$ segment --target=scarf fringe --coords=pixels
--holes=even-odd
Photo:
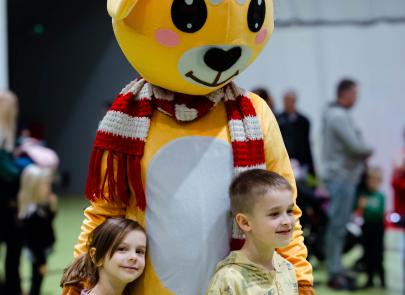
[[[111,151],[106,151],[99,148],[94,148],[90,160],[88,176],[85,192],[87,198],[91,201],[103,200],[108,201],[114,201],[128,205],[129,201],[129,184],[135,193],[137,205],[141,210],[145,210],[146,206],[146,202],[141,176],[140,156],[128,156],[123,153],[119,153]],[[104,152],[108,153],[106,162],[107,166],[105,170],[105,174],[103,178],[101,178],[101,168]],[[105,188],[107,184],[108,189]]]
[[[85,190],[85,194],[87,198],[91,201],[95,201],[100,195],[101,170],[101,161],[103,154],[104,151],[102,149],[94,148],[93,149],[90,160],[88,170],[88,175]]]
[[[131,186],[135,194],[136,199],[137,207],[143,211],[145,211],[146,207],[146,200],[143,183],[142,184],[141,165],[141,158],[140,156],[136,156],[130,155],[129,158],[129,164],[128,175],[129,183]]]

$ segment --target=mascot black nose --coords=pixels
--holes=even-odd
[[[207,66],[212,69],[219,72],[223,72],[232,67],[238,60],[241,56],[242,51],[241,47],[237,46],[239,47],[234,47],[228,50],[224,50],[220,48],[210,48],[204,55],[204,61]]]

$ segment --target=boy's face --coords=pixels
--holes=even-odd
[[[370,173],[367,178],[367,185],[369,190],[375,192],[373,191],[378,191],[381,184],[382,178],[381,173],[377,172],[372,172],[374,173]]]
[[[252,211],[246,215],[249,227],[246,232],[250,234],[251,238],[256,242],[262,244],[264,247],[275,248],[283,247],[289,244],[291,239],[295,223],[295,219],[293,213],[293,205],[294,207],[292,191],[286,190],[268,190],[264,195],[257,198],[257,201]]]

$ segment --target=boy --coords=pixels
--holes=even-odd
[[[359,197],[358,205],[360,212],[362,212],[364,223],[362,227],[363,235],[364,257],[367,275],[368,278],[366,283],[362,288],[369,288],[374,286],[374,275],[377,274],[379,275],[381,287],[385,288],[385,278],[383,264],[383,256],[384,248],[383,244],[384,234],[384,221],[385,199],[384,194],[380,191],[380,187],[382,180],[382,170],[376,167],[368,168],[366,179],[367,190]]]
[[[294,205],[292,188],[286,179],[276,173],[258,169],[254,169],[242,173],[234,179],[230,187],[231,207],[232,213],[239,227],[246,237],[244,245],[240,251],[233,251],[226,259],[219,263],[206,293],[208,295],[224,294],[229,295],[283,294],[290,295],[298,294],[297,283],[295,272],[291,264],[276,252],[276,248],[288,245],[291,239],[295,223],[293,212]]]

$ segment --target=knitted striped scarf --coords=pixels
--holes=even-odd
[[[138,208],[144,211],[146,207],[146,201],[141,172],[141,162],[154,109],[172,117],[179,122],[190,122],[203,116],[223,100],[226,108],[233,155],[234,174],[253,168],[265,168],[264,146],[262,131],[254,107],[244,91],[232,83],[206,96],[198,96],[190,102],[184,95],[171,92],[148,83],[143,78],[130,83],[120,92],[100,124],[97,133],[89,165],[89,170],[85,193],[90,201],[103,200],[118,202],[128,204],[130,193],[130,187],[134,191]],[[233,226],[231,248],[236,249],[240,248],[243,243],[243,235],[235,223]],[[102,157],[106,151],[106,172],[103,176],[101,171]],[[114,175],[114,165],[116,165],[116,175]],[[107,184],[108,190],[104,190]]]

